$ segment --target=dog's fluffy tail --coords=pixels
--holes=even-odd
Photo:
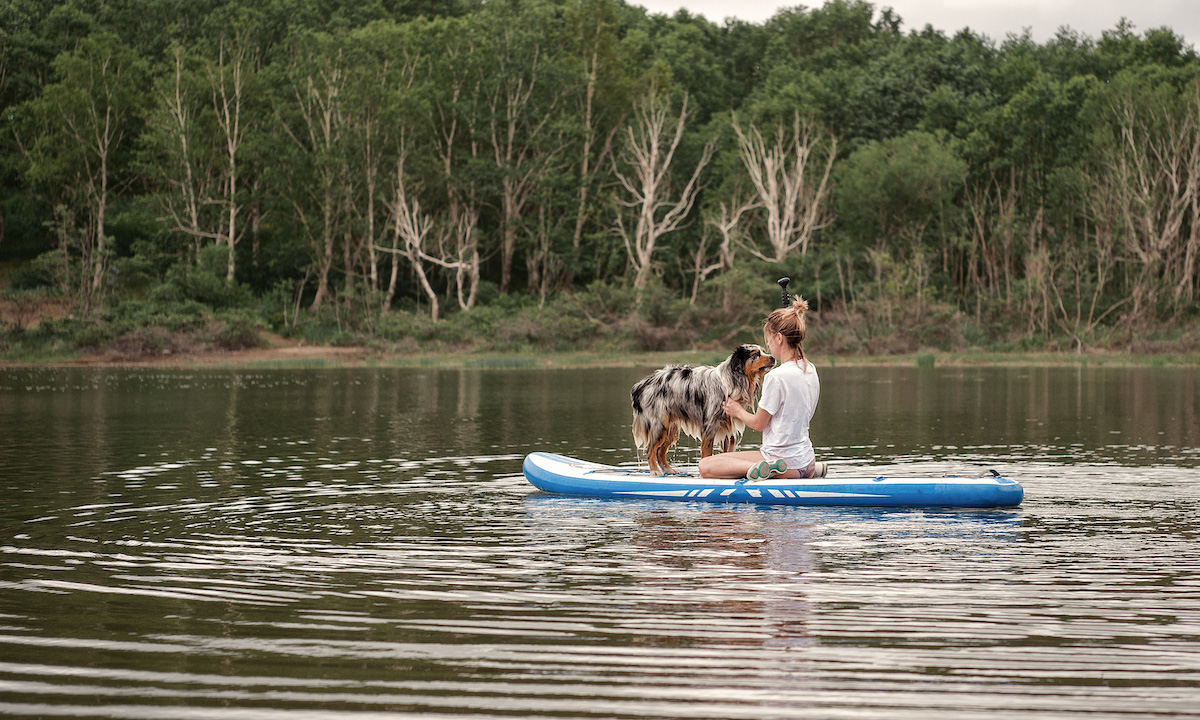
[[[632,427],[632,431],[635,443],[638,448],[647,449],[654,440],[662,435],[664,429],[658,421],[654,418],[645,413],[635,413]]]
[[[645,405],[648,389],[658,376],[657,373],[635,384],[631,391],[631,402],[633,413],[632,431],[636,446],[642,449],[649,448],[651,443],[659,437],[664,430],[659,419],[654,416]]]

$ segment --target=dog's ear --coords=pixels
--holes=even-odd
[[[746,365],[755,356],[756,348],[752,345],[744,344],[737,347],[734,351],[731,357],[731,364],[736,366],[740,373],[745,374]]]
[[[747,364],[753,359],[757,352],[756,348],[752,345],[745,344],[736,348],[730,358],[730,364],[734,382],[736,387],[747,393],[749,392],[751,382],[747,369]]]
[[[774,364],[773,359],[764,349],[756,345],[746,345],[742,347],[747,350],[745,362],[742,367],[742,372],[745,377],[745,384],[748,394],[752,396],[757,393],[770,364]],[[748,370],[751,363],[755,364],[754,370]],[[767,365],[758,364],[764,360],[769,361]]]

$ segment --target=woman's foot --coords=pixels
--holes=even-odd
[[[752,466],[746,474],[746,478],[751,481],[767,479],[787,472],[787,463],[782,459],[773,461],[762,461]]]

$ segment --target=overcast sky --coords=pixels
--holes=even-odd
[[[1122,17],[1129,19],[1139,34],[1150,28],[1169,26],[1193,46],[1200,44],[1200,0],[891,0],[874,0],[875,8],[892,7],[902,20],[904,31],[919,29],[929,24],[949,35],[966,26],[1001,43],[1009,33],[1020,33],[1026,28],[1031,30],[1036,41],[1042,42],[1053,36],[1058,28],[1065,25],[1098,39],[1103,31],[1113,29]],[[806,2],[780,2],[776,0],[628,0],[656,13],[672,13],[683,7],[718,24],[729,16],[760,24],[782,8],[803,5],[810,8],[823,6],[825,0],[810,0]]]

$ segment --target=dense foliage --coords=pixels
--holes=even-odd
[[[0,0],[0,281],[5,284],[0,344],[10,353],[51,344],[168,352],[199,343],[234,347],[253,342],[255,326],[324,341],[385,343],[405,350],[464,344],[491,349],[718,346],[754,328],[777,299],[774,279],[787,274],[820,317],[812,339],[826,351],[887,352],[934,348],[1174,348],[1200,346],[1200,62],[1191,46],[1169,29],[1114,28],[1095,39],[1065,30],[1047,42],[903,28],[901,17],[858,0],[831,0],[819,8],[794,7],[761,24],[655,14],[612,0]]]

